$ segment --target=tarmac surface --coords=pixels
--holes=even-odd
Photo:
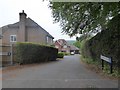
[[[3,70],[2,78],[2,88],[118,88],[118,80],[113,80],[106,78],[104,78],[98,74],[90,70],[83,65],[80,60],[80,56],[78,55],[72,55],[70,56],[65,56],[64,59],[59,60],[46,63],[44,63],[33,65],[22,67],[16,68],[12,70],[8,70],[10,69],[6,68]],[[6,69],[8,69],[7,71],[4,71]]]

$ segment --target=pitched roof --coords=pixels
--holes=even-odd
[[[75,47],[77,46],[71,45],[70,46],[71,50],[79,50],[79,48]]]
[[[71,47],[69,48],[72,50],[78,50],[80,49],[76,47],[76,46],[68,44],[67,41],[64,40],[64,39],[60,39],[55,42],[57,42],[62,46],[66,45]],[[64,51],[64,48],[63,49]]]
[[[42,30],[47,33],[47,36],[53,38],[53,39],[55,38],[51,35],[44,29],[33,20],[32,19],[28,17],[27,19],[26,17],[26,27],[35,28],[40,28],[40,30]],[[19,28],[19,22],[15,22],[17,23],[7,25],[2,27],[2,28],[6,27],[11,28]]]
[[[60,39],[56,41],[62,46],[64,45],[68,45],[68,44],[64,39]]]
[[[15,22],[17,23],[6,25],[9,27],[14,27],[12,28],[17,27],[18,29],[19,25],[19,22]]]

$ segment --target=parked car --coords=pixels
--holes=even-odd
[[[76,53],[72,52],[69,54],[73,55]]]

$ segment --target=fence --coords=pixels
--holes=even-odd
[[[1,47],[0,51],[0,55],[1,61],[0,60],[1,66],[3,66],[12,65],[14,61],[15,57],[15,53],[13,53],[15,48],[14,49],[14,45],[0,45],[0,49]]]

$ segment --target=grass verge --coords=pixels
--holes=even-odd
[[[88,69],[90,69],[95,72],[100,74],[101,75],[105,77],[107,77],[111,79],[116,79],[120,78],[120,72],[118,72],[118,69],[114,68],[113,67],[113,72],[111,75],[110,72],[109,65],[106,63],[105,62],[104,69],[103,71],[101,68],[101,63],[95,60],[88,58],[84,58],[81,54],[80,57],[81,61],[85,64]]]

